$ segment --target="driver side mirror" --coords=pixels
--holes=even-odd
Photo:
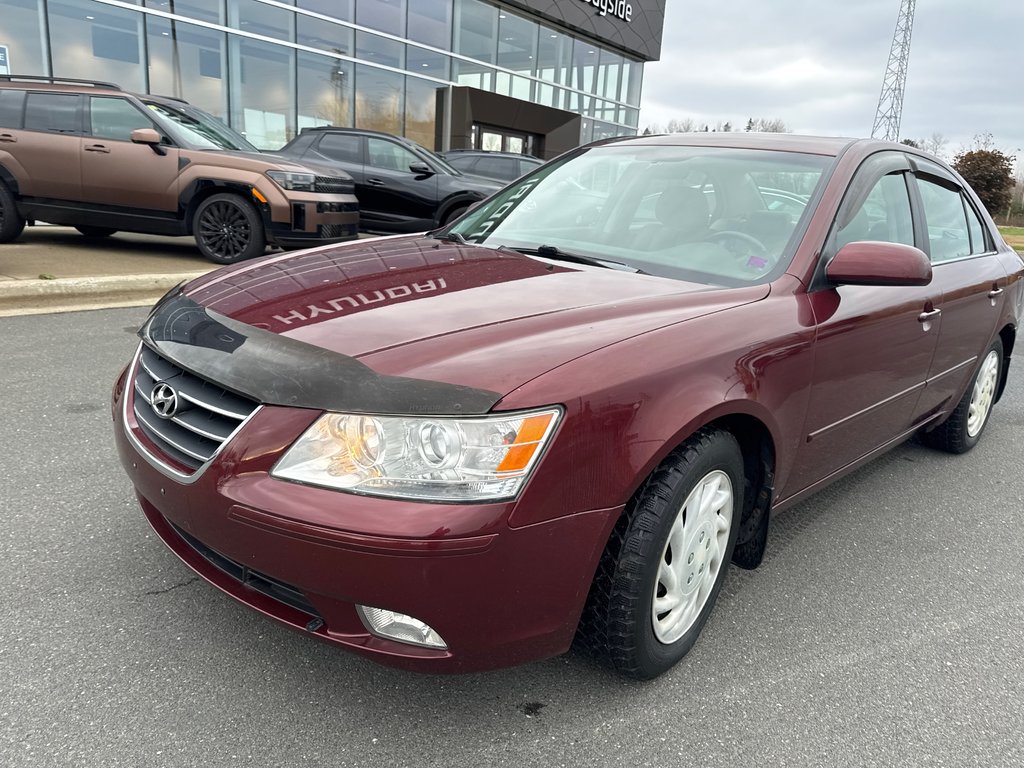
[[[157,155],[166,155],[166,151],[161,145],[162,138],[157,130],[150,128],[142,128],[131,131],[130,138],[132,143],[149,145]]]
[[[409,171],[417,175],[422,175],[429,176],[434,174],[434,171],[424,162],[414,162],[409,165]]]
[[[932,279],[932,266],[926,254],[918,248],[902,244],[872,241],[858,241],[842,246],[825,268],[825,274],[830,283],[837,285],[918,286],[928,285]]]

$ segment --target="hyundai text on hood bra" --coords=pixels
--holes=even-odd
[[[644,680],[668,671],[695,644],[731,564],[755,568],[763,557],[770,517],[916,433],[938,448],[961,453],[976,444],[1002,391],[1024,299],[1021,259],[1004,244],[973,193],[950,168],[912,148],[880,142],[746,135],[643,137],[586,146],[523,177],[444,229],[269,257],[221,270],[175,290],[157,305],[141,329],[138,352],[116,383],[113,404],[118,449],[147,519],[166,544],[191,568],[227,594],[290,627],[386,664],[429,672],[473,672],[565,653],[574,642],[625,675]]]

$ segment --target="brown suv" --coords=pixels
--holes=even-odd
[[[127,93],[113,84],[30,76],[0,76],[0,243],[16,239],[27,222],[42,221],[75,227],[86,236],[103,237],[120,230],[163,235],[193,235],[203,256],[217,263],[231,263],[262,254],[269,243],[290,249],[357,238],[358,206],[351,177],[262,153],[224,123],[185,102],[175,99]]]

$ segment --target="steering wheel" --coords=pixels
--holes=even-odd
[[[766,246],[758,239],[746,233],[733,230],[720,230],[712,233],[706,238],[711,241],[723,240],[723,247],[734,256],[743,260],[742,267],[760,272],[765,270],[769,265],[769,252]]]

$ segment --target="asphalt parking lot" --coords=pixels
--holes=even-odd
[[[525,667],[466,677],[421,676],[383,668],[291,632],[241,607],[193,576],[150,532],[113,453],[109,387],[132,351],[143,308],[1,318],[0,483],[4,524],[0,544],[0,766],[424,766],[785,765],[860,766],[1019,765],[1024,749],[1024,614],[1023,529],[1024,385],[1019,361],[980,446],[962,458],[937,453],[910,442],[775,520],[765,563],[754,573],[732,569],[716,611],[693,652],[673,671],[650,684],[627,683],[575,653]]]

